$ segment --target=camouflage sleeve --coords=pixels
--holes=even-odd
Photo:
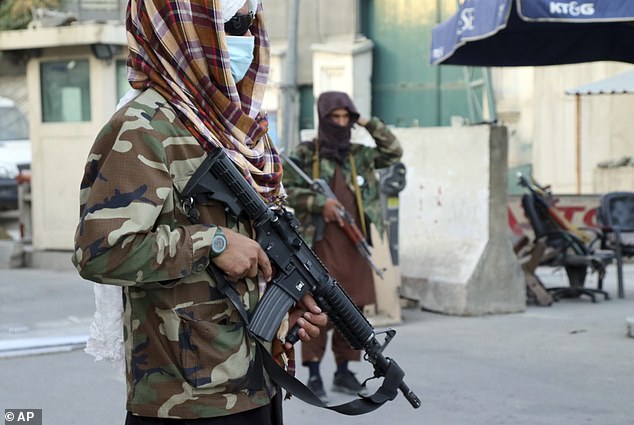
[[[326,199],[324,195],[317,193],[310,189],[308,183],[290,166],[284,166],[283,183],[287,193],[287,202],[297,213],[319,214],[322,212]],[[306,143],[298,146],[295,150],[288,158],[298,165],[309,177],[312,173],[312,151],[308,149]]]
[[[131,285],[168,285],[192,273],[203,271],[209,262],[209,246],[216,227],[176,222],[173,183],[163,147],[171,143],[147,122],[139,123],[141,119],[126,116],[118,121],[111,121],[98,136],[88,158],[80,192],[80,220],[75,236],[75,250],[72,259],[81,276],[92,281],[126,286]]]
[[[396,137],[382,121],[376,117],[372,117],[366,125],[366,128],[376,142],[378,155],[375,159],[375,168],[385,168],[398,162],[403,155],[403,151],[400,143]]]

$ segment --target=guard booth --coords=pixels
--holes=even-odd
[[[79,209],[79,187],[87,154],[96,134],[114,110],[118,97],[128,89],[125,62],[127,40],[123,25],[119,22],[101,23],[74,23],[66,26],[0,32],[0,49],[14,60],[25,62],[32,155],[30,188],[31,232],[33,253],[62,250],[72,250],[74,232],[77,224]]]

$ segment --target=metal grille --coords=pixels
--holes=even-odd
[[[73,13],[79,21],[117,21],[124,22],[125,14],[126,0],[62,0],[62,11]]]

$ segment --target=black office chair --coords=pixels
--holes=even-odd
[[[623,257],[634,257],[634,192],[616,191],[606,193],[600,197],[600,204],[596,211],[597,213],[597,221],[603,230],[604,235],[601,240],[601,248],[615,251],[617,264],[618,282],[618,298],[624,298],[623,267]]]
[[[540,266],[563,267],[566,271],[570,285],[566,287],[551,287],[547,289],[555,299],[568,298],[576,298],[582,295],[590,296],[592,302],[596,302],[596,295],[603,295],[605,299],[609,299],[609,294],[603,290],[603,281],[606,271],[606,266],[614,260],[615,254],[611,252],[595,252],[592,247],[570,231],[561,227],[551,214],[549,200],[533,189],[530,193],[523,195],[521,201],[525,214],[535,234],[535,242],[544,241],[547,247],[553,248],[554,253],[540,263]],[[588,268],[597,273],[598,280],[596,289],[584,287]]]

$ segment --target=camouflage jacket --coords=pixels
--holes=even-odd
[[[385,168],[398,162],[402,156],[402,148],[398,140],[379,118],[374,117],[367,123],[366,128],[377,144],[374,148],[360,144],[352,143],[350,151],[350,155],[354,160],[364,211],[368,221],[374,223],[382,236],[384,227],[381,213],[380,198],[380,190],[376,170],[380,168]],[[322,212],[326,199],[324,195],[316,193],[309,189],[306,181],[289,166],[285,166],[283,182],[287,193],[287,202],[295,211],[296,215],[302,226],[300,229],[307,243],[312,245],[315,234],[316,225],[322,219]],[[307,175],[313,178],[313,156],[315,145],[313,141],[302,143],[296,147],[289,158],[301,167]],[[329,183],[334,175],[335,161],[320,157],[319,172],[319,177]],[[347,185],[351,191],[355,192],[350,162],[346,160],[342,166]]]
[[[202,224],[192,224],[183,213],[178,194],[205,157],[205,153],[168,104],[156,91],[147,90],[115,113],[98,135],[88,156],[80,192],[80,220],[75,237],[75,249],[72,260],[82,277],[99,283],[123,286],[124,322],[127,386],[127,409],[138,415],[156,417],[194,418],[222,416],[266,405],[275,392],[255,358],[255,343],[248,335],[233,305],[216,288],[215,283],[205,269],[209,263],[210,243],[216,224],[227,225],[222,205],[211,203],[200,208]],[[252,311],[258,300],[258,283],[248,279],[235,285],[247,310]],[[242,223],[232,229],[248,235],[249,223]]]

